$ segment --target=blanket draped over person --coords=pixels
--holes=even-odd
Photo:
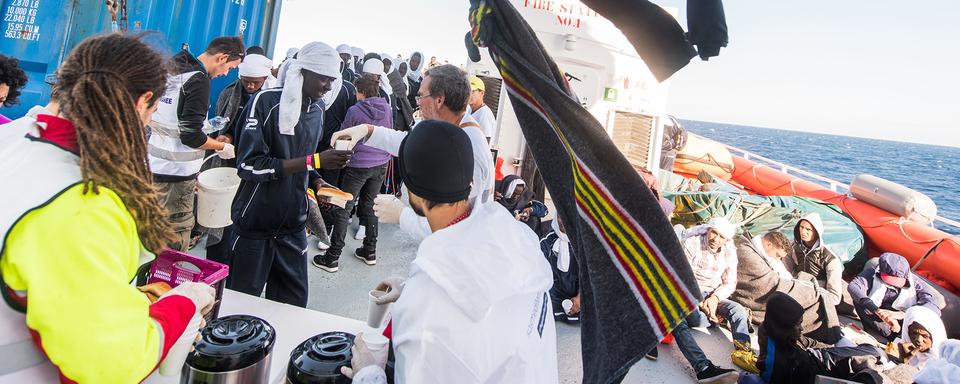
[[[563,73],[545,50],[530,27],[509,1],[472,0],[470,19],[474,44],[487,47],[501,75],[525,137],[564,223],[576,258],[581,261],[582,351],[585,384],[618,382],[630,367],[691,312],[699,298],[696,282],[673,230],[653,194],[610,139],[601,125],[576,99]]]
[[[835,343],[839,337],[839,324],[835,309],[831,308],[813,282],[783,278],[769,259],[762,256],[763,248],[744,236],[737,236],[734,240],[737,250],[738,259],[737,274],[737,286],[730,298],[750,309],[751,322],[758,327],[765,317],[768,299],[778,291],[790,296],[802,306],[803,310],[801,325],[803,335],[828,344]]]

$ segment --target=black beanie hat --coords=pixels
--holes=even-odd
[[[460,128],[450,123],[433,120],[428,120],[420,123],[408,134],[401,144],[399,151],[399,172],[409,191],[424,199],[438,203],[451,203],[467,199],[470,191],[474,166],[473,151],[469,136]]]
[[[804,312],[802,305],[797,302],[793,297],[781,292],[774,292],[767,302],[766,311],[764,319],[764,323],[779,329],[789,329],[797,326],[801,323]]]

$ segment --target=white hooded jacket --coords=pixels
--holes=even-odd
[[[910,325],[915,322],[924,327],[931,336],[932,342],[931,348],[926,352],[920,352],[913,356],[907,363],[912,366],[922,369],[927,361],[939,357],[940,346],[947,338],[944,325],[938,314],[929,308],[921,306],[915,306],[908,309],[905,313],[901,333],[907,341],[913,343],[908,332]]]
[[[550,266],[541,254],[536,236],[497,203],[490,202],[476,206],[470,216],[461,222],[431,234],[420,245],[402,295],[393,308],[393,340],[396,356],[396,383],[557,383],[556,336],[548,292],[553,282]]]

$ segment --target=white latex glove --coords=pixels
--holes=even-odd
[[[376,288],[376,290],[387,292],[375,300],[376,304],[381,305],[392,303],[398,300],[402,292],[405,281],[402,277],[388,277],[381,281]]]
[[[362,124],[333,133],[330,143],[331,147],[335,147],[337,140],[346,140],[350,142],[348,149],[351,150],[364,139],[372,133],[374,127],[368,124]]]
[[[236,157],[235,150],[235,146],[228,143],[224,143],[224,148],[216,152],[220,158],[225,160],[232,159]]]
[[[200,314],[205,314],[210,311],[215,301],[216,291],[213,287],[205,283],[193,282],[184,282],[169,291],[160,298],[160,300],[166,297],[176,295],[182,296],[191,300]]]
[[[341,372],[348,378],[352,379],[355,372],[359,372],[364,368],[378,365],[375,357],[371,351],[367,347],[362,338],[363,333],[360,333],[355,336],[352,350],[351,367],[341,367]]]
[[[375,198],[373,210],[378,219],[378,222],[382,224],[398,224],[400,221],[400,216],[402,211],[405,206],[403,202],[394,195],[380,195]]]

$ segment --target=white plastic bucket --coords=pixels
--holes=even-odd
[[[223,228],[232,224],[231,215],[231,208],[234,197],[240,185],[240,180],[236,168],[228,167],[210,168],[200,173],[198,177],[197,222],[201,225],[208,228]]]

